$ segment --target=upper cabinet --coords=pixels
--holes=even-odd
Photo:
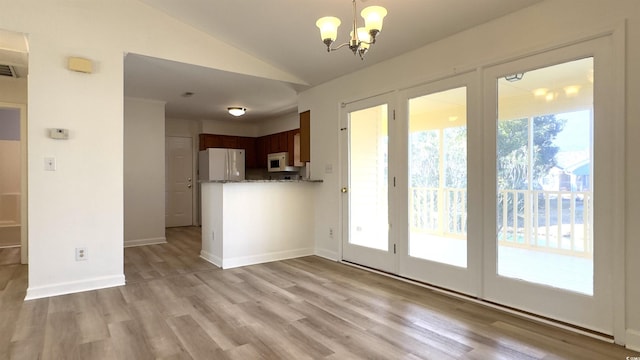
[[[310,161],[310,110],[300,114],[300,128],[255,138],[251,137],[233,136],[213,134],[199,134],[199,150],[204,150],[208,148],[224,148],[245,149],[245,164],[248,169],[266,169],[267,163],[267,157],[269,153],[285,152],[289,152],[289,166],[300,166]]]
[[[310,162],[310,110],[304,112],[300,113],[300,129],[299,127],[300,135],[300,162]]]
[[[236,148],[245,149],[245,164],[246,168],[260,168],[262,163],[258,163],[257,157],[256,146],[256,138],[250,137],[237,137],[236,144]]]
[[[257,163],[256,152],[256,139],[252,137],[233,136],[212,134],[199,134],[199,150],[204,150],[208,148],[220,148],[245,149],[245,164],[247,168],[258,168],[263,166]]]

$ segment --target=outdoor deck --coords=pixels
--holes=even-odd
[[[498,271],[499,275],[528,281],[590,295],[593,293],[593,241],[591,233],[592,221],[592,193],[571,191],[505,190],[498,193],[497,211]],[[467,216],[467,195],[465,189],[433,188],[411,188],[411,228],[410,255],[416,257],[466,268]]]
[[[498,273],[502,276],[524,280],[589,295],[593,294],[593,263],[591,258],[516,247],[501,244],[498,248]],[[425,235],[414,235],[411,240],[410,250],[411,256],[439,262],[460,267],[466,267],[466,240]]]

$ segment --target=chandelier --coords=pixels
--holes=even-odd
[[[320,30],[323,43],[327,46],[327,52],[335,51],[346,46],[356,55],[357,53],[363,60],[370,46],[375,43],[377,34],[382,30],[383,18],[387,15],[387,11],[384,7],[378,6],[370,6],[363,9],[361,15],[365,21],[365,27],[357,27],[356,8],[356,0],[352,0],[353,8],[353,23],[352,30],[350,34],[350,41],[333,48],[331,46],[337,37],[337,30],[341,23],[340,19],[332,16],[323,17],[317,20],[316,25]]]

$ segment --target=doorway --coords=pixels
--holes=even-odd
[[[389,176],[389,158],[390,152],[389,119],[393,117],[392,96],[385,95],[349,104],[344,108],[343,122],[341,128],[342,143],[347,155],[343,160],[342,168],[343,180],[343,237],[342,252],[344,260],[392,273],[396,272],[396,255],[397,249],[396,236],[390,232],[395,220],[390,212],[390,201],[395,179]]]
[[[484,73],[486,102],[497,105],[486,109],[485,124],[486,169],[493,169],[485,179],[485,266],[483,270],[484,298],[488,300],[613,336],[614,327],[613,248],[610,235],[615,232],[612,208],[616,208],[615,157],[617,142],[612,135],[619,125],[613,120],[612,73],[609,38],[602,38],[490,67]]]
[[[26,230],[25,217],[23,209],[26,205],[24,200],[24,189],[26,181],[25,172],[26,145],[24,139],[25,127],[22,108],[0,103],[0,265],[26,263]]]
[[[193,151],[192,138],[188,137],[170,136],[166,138],[166,193],[165,197],[166,201],[166,227],[174,227],[189,226],[193,225]]]

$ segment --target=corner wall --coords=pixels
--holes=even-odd
[[[143,99],[125,98],[124,107],[124,247],[162,243],[166,243],[165,230],[165,121],[164,114],[165,106],[164,102]]]

